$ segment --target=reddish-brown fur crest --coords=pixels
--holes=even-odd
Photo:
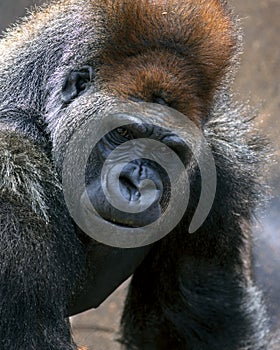
[[[108,19],[108,41],[102,57],[104,65],[100,72],[102,78],[113,92],[125,97],[133,96],[150,101],[155,97],[163,98],[167,103],[192,117],[196,115],[200,120],[201,115],[206,113],[211,101],[215,90],[229,65],[236,48],[236,39],[232,32],[234,27],[229,11],[225,9],[224,1],[212,0],[161,0],[157,1],[149,0],[106,0],[101,3]]]

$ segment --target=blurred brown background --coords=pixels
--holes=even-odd
[[[230,2],[241,18],[245,36],[244,51],[240,68],[234,89],[240,93],[240,98],[245,100],[249,98],[254,105],[258,105],[261,112],[261,117],[258,122],[261,128],[271,135],[276,152],[276,161],[268,180],[273,185],[274,198],[271,205],[268,209],[265,217],[256,228],[256,233],[263,231],[270,241],[260,238],[257,242],[257,251],[261,257],[259,264],[267,264],[267,274],[263,283],[267,300],[275,328],[280,318],[280,306],[275,308],[275,304],[280,304],[280,236],[280,163],[276,162],[280,160],[280,115],[280,64],[280,0],[231,0]],[[100,308],[85,313],[72,318],[73,332],[78,343],[86,345],[91,349],[104,350],[117,350],[120,346],[114,341],[118,336],[118,326],[127,283],[124,283]],[[0,31],[25,13],[25,9],[34,3],[39,4],[43,1],[21,0],[0,0]],[[267,249],[266,254],[261,253],[265,245]]]

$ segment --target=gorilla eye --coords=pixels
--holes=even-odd
[[[128,129],[121,127],[120,127],[116,129],[117,133],[121,136],[127,139],[130,139],[130,135]]]
[[[152,102],[155,103],[166,106],[169,106],[169,104],[163,97],[157,96],[153,96]]]

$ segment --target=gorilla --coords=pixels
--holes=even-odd
[[[156,350],[210,350],[252,350],[271,349],[268,319],[261,292],[255,285],[251,258],[252,242],[251,226],[255,209],[266,201],[266,188],[262,178],[267,156],[267,142],[253,126],[255,112],[232,97],[231,89],[241,46],[238,20],[224,0],[60,0],[35,10],[19,24],[8,30],[0,43],[0,177],[0,341],[2,350],[68,350],[77,348],[71,337],[68,316],[96,307],[128,277],[133,274],[123,314],[121,342],[126,349]],[[200,203],[205,175],[209,178],[211,165],[197,142],[191,150],[187,141],[192,138],[192,127],[199,131],[210,150],[215,164],[215,195],[207,216],[193,234],[189,234],[189,227]],[[178,217],[176,200],[186,195],[179,188],[182,171],[187,172],[189,184],[188,202],[178,222],[169,232],[158,220],[167,213]],[[117,160],[128,155],[131,142],[140,141],[134,145],[135,159],[129,160],[118,175],[104,175],[104,168],[112,154],[121,147]],[[183,170],[174,170],[178,185],[158,160],[165,158],[166,147],[172,151],[183,166]],[[108,200],[103,186],[109,186],[117,199],[121,196],[129,208],[140,201],[145,207],[141,212],[120,210]],[[163,144],[163,151],[157,158],[139,151],[142,139]],[[150,226],[155,227],[159,237],[153,241],[145,240],[134,245],[127,242],[132,236],[135,241]],[[90,204],[97,211],[96,225],[85,225]],[[110,243],[114,234],[121,241],[121,245]],[[86,160],[84,172],[79,170],[83,156]],[[75,186],[81,179],[85,186],[82,191]],[[105,233],[110,242],[97,238]],[[92,143],[90,153],[84,144]],[[75,221],[76,208],[81,219]],[[174,168],[172,159],[168,161],[170,169]],[[205,161],[201,168],[198,159]],[[68,191],[65,192],[65,173]],[[110,125],[109,132],[101,134]],[[73,150],[69,145],[79,145]]]

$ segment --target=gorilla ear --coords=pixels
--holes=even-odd
[[[94,74],[94,69],[90,66],[85,66],[80,69],[71,71],[67,77],[66,78],[62,87],[62,91],[61,96],[62,96],[62,100],[65,104],[69,103],[85,91]]]

